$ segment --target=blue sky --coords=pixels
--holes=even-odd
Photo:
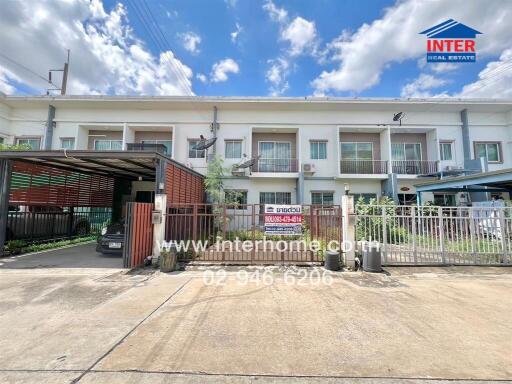
[[[456,0],[349,1],[329,0],[301,1],[261,0],[171,0],[167,1],[145,0],[77,0],[69,4],[43,0],[35,6],[28,2],[9,2],[0,23],[6,33],[0,40],[0,47],[7,57],[0,57],[0,90],[6,93],[39,94],[48,86],[33,74],[45,76],[48,68],[60,66],[66,47],[71,49],[70,93],[101,94],[186,94],[234,96],[313,96],[372,97],[512,97],[512,29],[508,26],[512,15],[512,1]],[[484,33],[477,38],[477,62],[454,65],[424,63],[426,38],[418,33],[450,17]],[[21,36],[19,42],[9,38],[13,33]],[[161,32],[164,36],[165,43],[157,44]]]

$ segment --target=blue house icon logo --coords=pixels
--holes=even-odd
[[[425,30],[419,33],[427,36],[427,62],[476,62],[476,35],[482,33],[474,29],[452,19],[450,19],[435,26]]]

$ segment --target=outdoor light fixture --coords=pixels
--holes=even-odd
[[[350,185],[347,183],[345,183],[344,186],[345,195],[348,195],[350,190]]]

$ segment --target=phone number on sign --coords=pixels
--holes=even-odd
[[[276,280],[276,274],[270,270],[258,270],[254,271],[240,270],[234,274],[229,274],[223,269],[218,270],[208,270],[203,272],[203,281],[205,285],[222,285],[226,284],[229,277],[234,277],[239,285],[244,285],[248,284],[265,285],[272,285]],[[297,271],[288,270],[284,274],[278,273],[279,278],[283,280],[286,285],[332,285],[333,279],[330,273],[314,269],[309,271],[305,269]]]

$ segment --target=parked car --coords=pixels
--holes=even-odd
[[[77,214],[72,214],[69,208],[46,206],[9,206],[6,234],[6,240],[19,239],[39,239],[63,237],[67,235],[78,236],[84,236],[90,233],[91,226],[87,217]]]
[[[124,235],[125,229],[123,223],[115,223],[117,224],[112,224],[102,229],[102,234],[98,237],[97,242],[96,251],[103,254],[115,254],[122,255],[124,247]]]

